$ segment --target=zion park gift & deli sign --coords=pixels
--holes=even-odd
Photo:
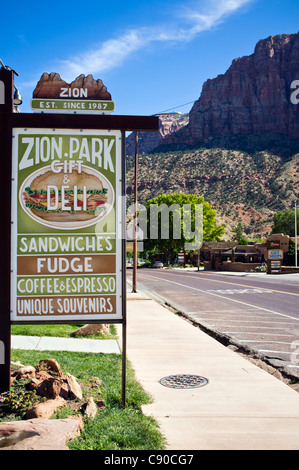
[[[122,402],[125,407],[126,363],[126,332],[125,217],[125,132],[130,131],[144,131],[155,132],[159,130],[159,121],[157,116],[112,115],[114,104],[109,93],[101,80],[94,80],[92,76],[79,75],[71,84],[65,83],[57,73],[43,74],[34,91],[31,106],[33,113],[14,113],[14,70],[3,66],[0,70],[0,140],[3,157],[0,175],[0,186],[7,199],[2,215],[2,229],[0,235],[0,288],[1,292],[0,321],[0,392],[10,390],[11,325],[19,323],[122,323]]]
[[[52,320],[99,320],[120,319],[122,315],[121,301],[122,281],[120,220],[122,216],[118,199],[121,195],[121,142],[122,136],[120,131],[96,130],[48,129],[13,129],[12,208],[12,282],[11,317],[13,321]],[[96,81],[91,77],[80,76],[70,85],[63,82],[57,74],[44,74],[34,92],[31,105],[34,112],[101,113],[114,109],[114,104],[102,81]]]
[[[12,302],[12,319],[20,319],[44,318],[66,320],[70,315],[75,319],[86,314],[90,319],[113,318],[117,313],[117,301],[120,295],[121,281],[119,277],[121,266],[117,266],[120,238],[117,221],[118,217],[117,197],[120,193],[118,156],[120,152],[120,136],[118,132],[91,132],[83,131],[78,135],[68,130],[23,130],[15,129],[13,144],[13,199],[12,270],[14,275]]]

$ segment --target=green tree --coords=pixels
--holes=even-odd
[[[285,210],[283,211],[279,211],[275,214],[274,219],[274,225],[272,231],[272,233],[283,233],[284,235],[288,235],[292,237],[296,236],[295,235],[295,211],[293,210]],[[297,235],[299,232],[299,210],[298,208],[296,212],[297,214]]]
[[[233,240],[236,240],[239,245],[248,245],[248,242],[243,232],[243,227],[241,223],[239,222],[237,226],[233,229],[232,228],[233,235],[234,233]]]
[[[285,258],[284,260],[286,265],[289,266],[295,266],[295,244],[291,239],[289,242],[289,249],[287,253],[285,254]]]
[[[149,200],[146,205],[147,213],[147,238],[145,245],[145,250],[154,250],[165,255],[168,261],[180,251],[184,250],[186,244],[194,242],[197,235],[193,235],[193,238],[187,237],[191,232],[196,233],[195,222],[199,219],[196,219],[196,207],[202,206],[202,230],[201,237],[202,241],[220,240],[225,230],[223,226],[217,224],[215,218],[217,213],[203,197],[178,192],[170,195],[162,195]],[[189,231],[186,226],[186,220],[189,220],[190,224]],[[162,215],[162,208],[166,211]],[[152,217],[155,213],[156,218]]]

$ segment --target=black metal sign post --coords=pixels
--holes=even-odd
[[[13,101],[14,82],[13,77],[13,71],[4,69],[0,69],[0,150],[1,160],[0,182],[4,197],[2,203],[1,229],[0,232],[0,258],[1,262],[0,277],[0,294],[1,298],[0,317],[0,392],[8,390],[10,386],[11,339],[10,312],[10,256],[11,222],[10,210],[11,190],[11,164],[12,142],[12,123]]]
[[[126,361],[127,339],[127,320],[126,297],[126,222],[123,217],[122,226],[122,308],[123,312],[122,327],[122,407],[125,408],[126,404]],[[125,214],[126,212],[125,202],[126,200],[126,162],[125,131],[122,131],[122,205],[123,203],[122,213]]]
[[[76,114],[43,114],[13,113],[13,93],[14,89],[13,76],[13,70],[0,69],[0,127],[1,159],[2,167],[0,173],[1,188],[5,197],[3,201],[0,250],[1,260],[1,282],[0,339],[0,392],[9,390],[10,384],[11,324],[25,323],[23,319],[11,320],[11,223],[13,222],[11,214],[12,142],[13,130],[18,128],[30,130],[33,134],[36,129],[83,130],[106,131],[121,131],[122,148],[121,155],[121,201],[122,207],[120,211],[122,213],[121,228],[122,245],[121,252],[117,256],[121,257],[120,264],[122,273],[121,306],[121,318],[115,319],[107,318],[92,320],[88,319],[88,323],[122,323],[122,406],[125,407],[126,399],[126,331],[127,327],[126,308],[126,232],[125,209],[126,183],[125,177],[126,173],[125,131],[144,131],[155,132],[159,130],[159,119],[155,116],[86,115]],[[42,321],[26,319],[26,324],[47,323],[77,323],[79,320],[47,320],[45,317]]]

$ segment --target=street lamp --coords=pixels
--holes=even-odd
[[[15,88],[14,95],[14,105],[16,105],[17,106],[22,104],[22,99],[21,95],[19,91],[16,87],[16,86],[13,87]]]

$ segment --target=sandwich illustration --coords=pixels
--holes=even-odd
[[[32,212],[35,216],[48,221],[57,222],[70,222],[85,221],[96,218],[107,210],[107,206],[108,189],[103,187],[103,184],[98,174],[92,174],[83,170],[79,172],[76,168],[70,173],[66,174],[62,172],[56,173],[50,169],[35,176],[27,187],[25,186],[22,193],[23,201],[27,210]]]

